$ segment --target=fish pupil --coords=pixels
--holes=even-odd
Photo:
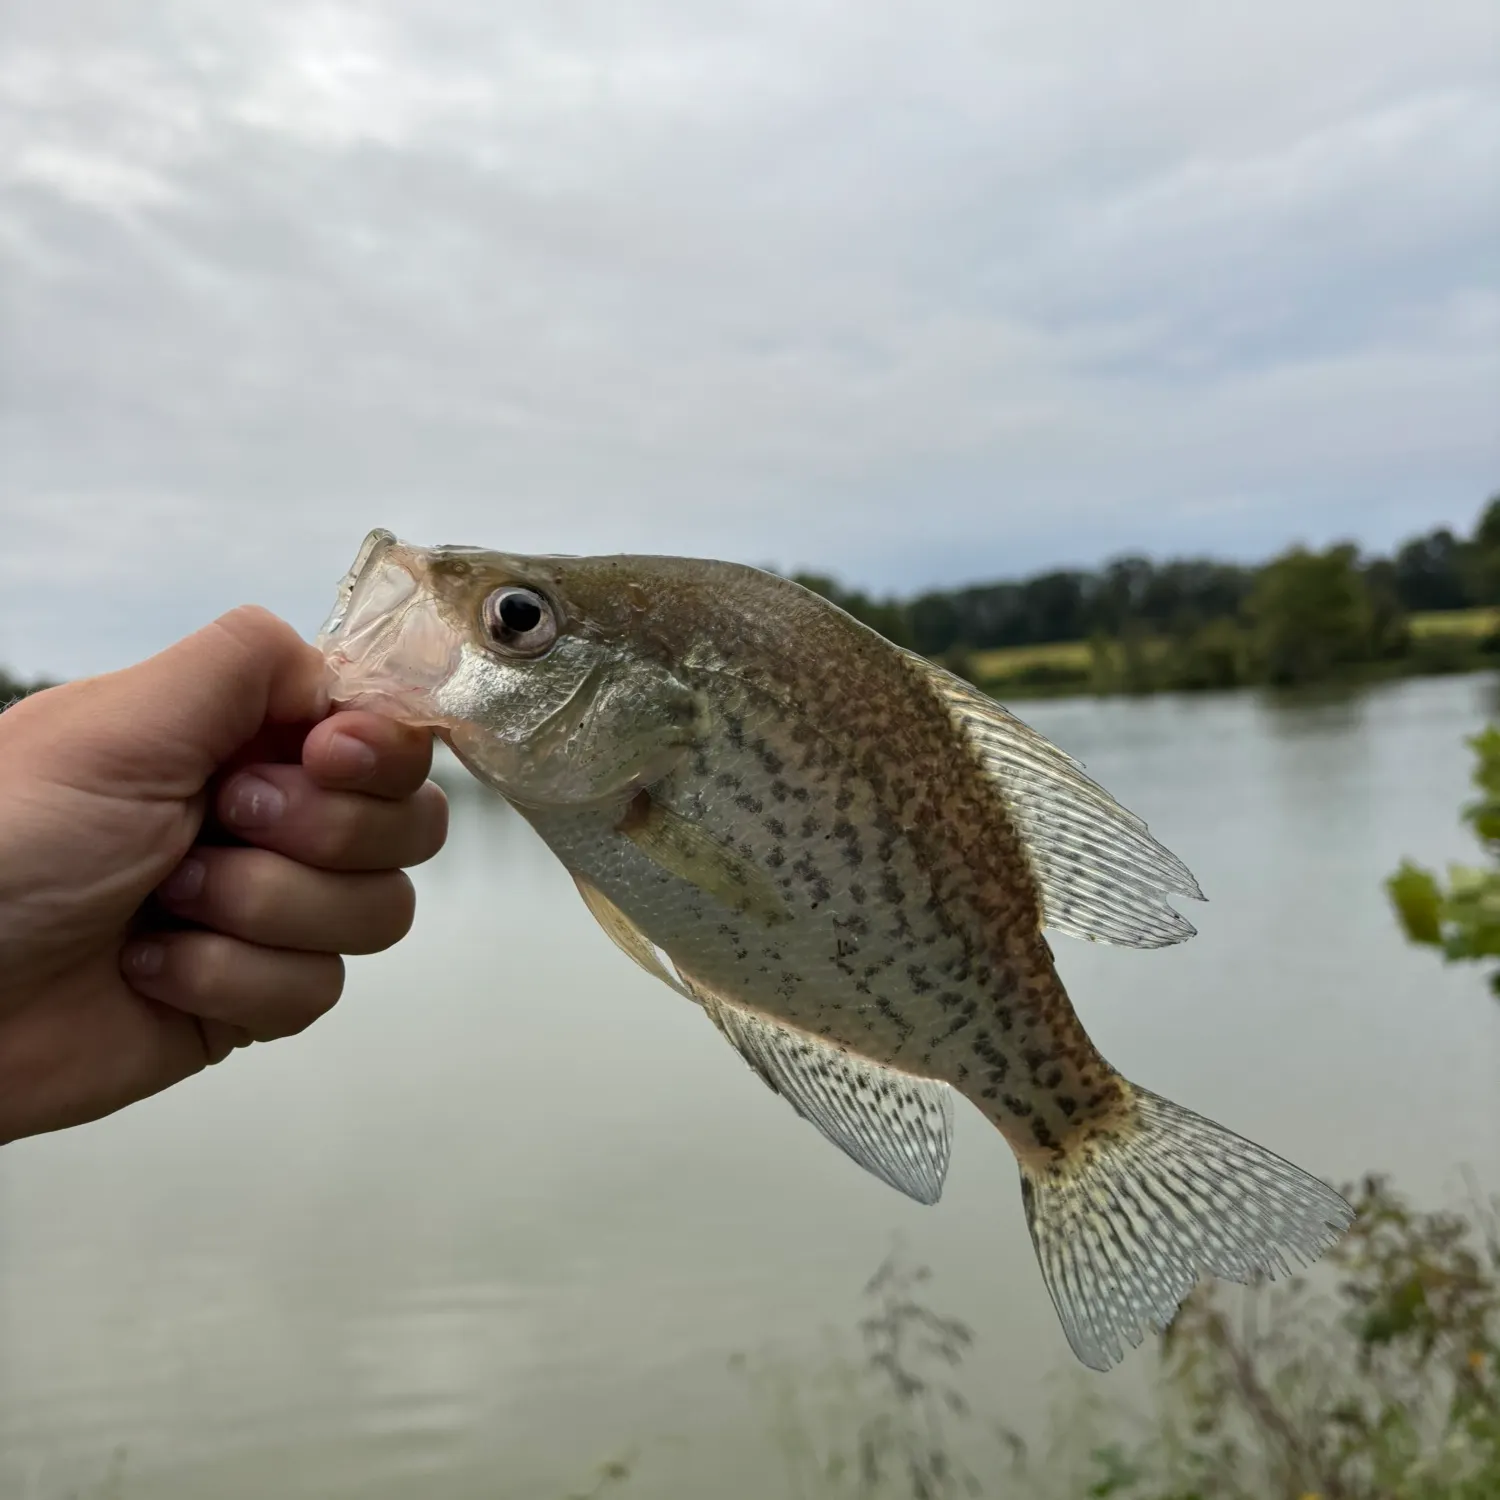
[[[519,634],[525,634],[535,629],[541,622],[542,610],[535,598],[528,594],[520,592],[510,592],[499,601],[498,611],[501,622],[507,629]]]

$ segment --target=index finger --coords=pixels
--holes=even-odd
[[[339,710],[316,725],[308,734],[303,744],[302,764],[315,783],[330,789],[359,791],[380,797],[399,800],[411,796],[429,777],[433,754],[432,731],[405,725],[383,715],[363,710]]]

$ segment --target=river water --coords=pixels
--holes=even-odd
[[[1034,1265],[1008,1149],[963,1105],[943,1204],[920,1209],[857,1169],[760,1085],[697,1010],[631,966],[592,923],[566,875],[517,817],[460,778],[450,847],[419,875],[419,925],[398,951],[354,962],[342,1006],[299,1040],[262,1048],[113,1120],[0,1152],[0,1495],[21,1500],[108,1496],[113,1500],[559,1500],[611,1454],[639,1449],[637,1476],[619,1492],[674,1500],[778,1500],[776,1455],[729,1355],[772,1346],[796,1354],[859,1316],[858,1289],[895,1240],[934,1269],[933,1299],[974,1326],[968,1388],[1024,1432],[1037,1430],[1049,1403],[1100,1380],[1072,1364]],[[1462,742],[1496,707],[1487,678],[1411,681],[1330,701],[1276,702],[1253,694],[1024,704],[1023,714],[1080,759],[1194,868],[1211,902],[1190,908],[1200,936],[1170,951],[1136,952],[1056,940],[1062,974],[1093,1037],[1123,1072],[1338,1181],[1378,1167],[1427,1204],[1458,1198],[1463,1165],[1500,1187],[1500,1011],[1477,972],[1446,968],[1397,936],[1380,882],[1406,853],[1435,864],[1473,852],[1456,820],[1470,764]],[[1140,1380],[1146,1357],[1107,1379]]]

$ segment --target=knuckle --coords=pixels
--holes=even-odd
[[[318,812],[309,829],[312,859],[317,863],[331,869],[357,866],[371,841],[370,812],[351,796],[331,796],[318,799]]]
[[[219,1001],[232,994],[235,978],[234,941],[218,933],[185,933],[171,945],[172,977],[178,985],[197,1001]]]
[[[223,916],[246,936],[253,938],[279,927],[286,901],[286,884],[281,866],[276,857],[248,850],[223,860],[221,899],[224,907]]]
[[[450,809],[446,794],[440,786],[429,780],[422,790],[426,822],[423,859],[431,858],[441,850],[446,842],[449,829]]]
[[[330,1011],[341,997],[345,975],[344,964],[336,955],[319,955],[304,961],[303,982],[298,995],[298,1003],[286,1034],[291,1035],[298,1034]]]
[[[402,872],[397,871],[391,878],[389,896],[390,909],[388,919],[389,946],[404,939],[410,932],[415,919],[416,893],[412,881]]]
[[[351,924],[349,939],[342,950],[352,954],[372,954],[392,947],[410,932],[415,916],[415,887],[402,871],[390,871],[369,877],[361,900],[359,918]]]

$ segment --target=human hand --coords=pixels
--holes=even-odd
[[[447,834],[447,800],[429,780],[432,737],[371,713],[329,712],[321,655],[265,610],[243,607],[138,666],[41,692],[0,714],[0,1142],[86,1122],[183,1080],[241,1046],[299,1032],[336,1003],[344,983],[341,955],[380,952],[407,934],[413,917],[414,891],[403,870],[435,855]]]

